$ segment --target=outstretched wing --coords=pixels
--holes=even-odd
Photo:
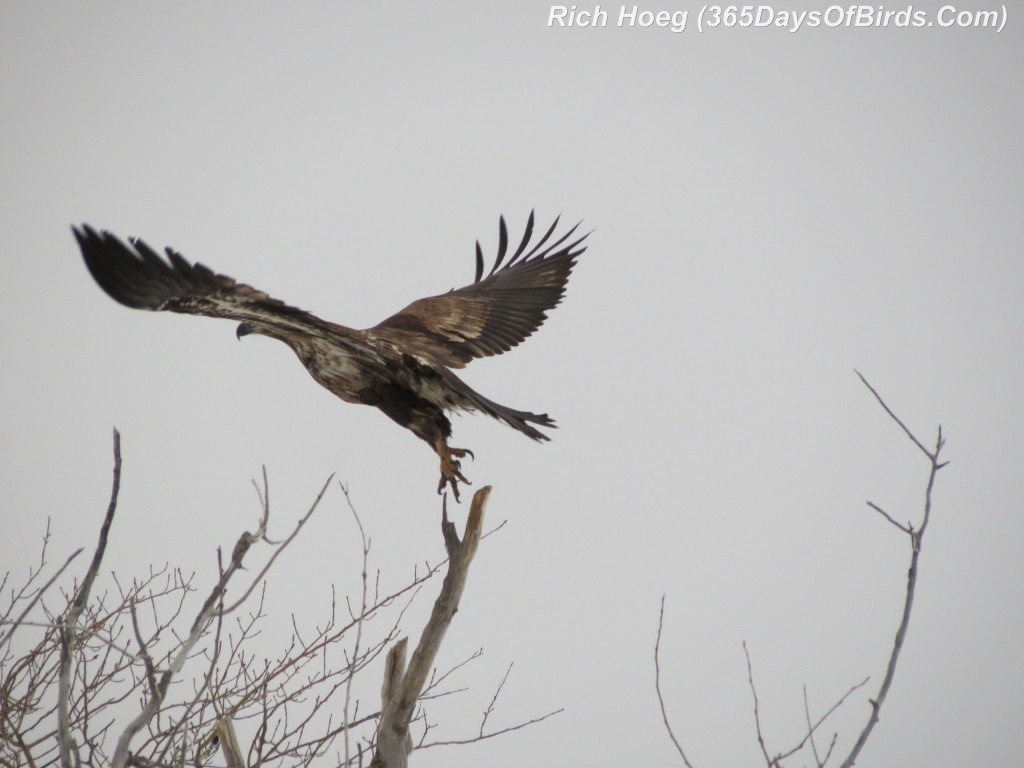
[[[388,341],[409,352],[425,356],[450,367],[461,368],[474,358],[500,354],[517,345],[537,330],[564,295],[566,283],[579,255],[587,248],[582,244],[587,235],[571,240],[579,224],[549,244],[559,220],[555,220],[541,239],[527,252],[533,232],[535,214],[531,212],[522,240],[511,258],[502,266],[508,251],[508,232],[503,216],[499,221],[499,248],[494,264],[485,277],[482,250],[478,241],[476,247],[476,275],[473,283],[441,295],[420,299],[367,331],[368,335]]]
[[[80,247],[87,267],[99,286],[112,298],[128,307],[156,311],[167,311],[232,319],[243,322],[257,322],[284,332],[323,329],[328,325],[312,314],[270,297],[265,293],[213,271],[199,263],[191,264],[177,252],[169,248],[165,249],[166,260],[139,239],[132,239],[128,245],[106,231],[98,233],[88,226],[71,228]]]

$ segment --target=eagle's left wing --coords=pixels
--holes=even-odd
[[[90,273],[103,290],[119,303],[132,308],[220,317],[245,322],[257,322],[284,332],[338,332],[341,328],[325,322],[310,313],[284,303],[250,286],[213,271],[199,263],[192,264],[171,248],[165,249],[166,260],[139,239],[132,239],[128,245],[106,231],[97,232],[87,225],[72,228]]]
[[[499,221],[499,249],[493,266],[485,278],[483,256],[479,241],[476,246],[476,275],[473,284],[443,294],[418,300],[366,332],[370,336],[388,341],[405,350],[431,358],[446,366],[460,368],[475,358],[500,354],[517,345],[539,328],[548,314],[562,299],[567,281],[579,255],[585,251],[586,234],[569,242],[579,224],[548,245],[560,219],[555,220],[541,239],[527,252],[533,232],[534,215],[531,211],[523,238],[509,261],[503,265],[508,249],[508,232],[503,216]]]

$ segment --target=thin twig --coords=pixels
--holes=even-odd
[[[759,703],[752,673],[752,666],[749,653],[746,642],[744,640],[742,645],[745,656],[748,673],[748,680],[753,699],[753,707],[757,739],[768,768],[772,768],[774,762],[769,756],[762,733],[759,715]]]
[[[513,663],[510,663],[503,678],[496,690],[489,704],[483,714],[480,726],[479,733],[480,737],[483,737],[486,724],[488,718],[495,708],[496,703],[512,669]]]
[[[281,544],[277,545],[273,554],[265,565],[251,582],[250,586],[240,598],[228,607],[223,610],[224,615],[232,613],[246,601],[256,586],[264,577],[278,557],[296,537],[304,525],[316,510],[328,487],[334,475],[328,477],[309,510],[298,522],[290,535]],[[264,510],[264,516],[269,515],[269,495],[260,495]],[[265,522],[264,524],[261,538],[265,538]],[[266,474],[264,469],[264,483],[266,483]]]
[[[361,606],[359,615],[356,621],[356,633],[350,665],[345,687],[344,706],[343,704],[345,764],[349,764],[351,759],[350,736],[350,707],[352,683],[355,674],[358,661],[363,628],[367,609],[368,583],[367,577],[370,543],[367,538],[363,525],[345,485],[339,483],[349,508],[356,522],[360,535],[362,557],[361,580]]]
[[[528,726],[538,723],[563,712],[565,708],[560,708],[546,714],[521,723],[492,732],[466,739],[462,739],[438,741],[423,744],[417,747],[417,749],[424,749],[437,746],[450,746],[474,743],[519,730]]]
[[[662,595],[661,602],[658,627],[654,651],[655,673],[655,686],[663,721],[671,740],[687,768],[693,768],[675,735],[668,718],[660,685],[660,643],[662,634],[664,613],[665,595]]]
[[[902,421],[888,406],[879,394],[860,372],[855,369],[856,374],[864,384],[868,388],[885,411],[901,428],[905,433],[924,454],[934,461],[934,456],[923,445]]]
[[[808,729],[806,739],[810,744],[815,761],[816,768],[823,768],[814,738],[814,733],[815,727],[811,722],[811,718],[807,693],[807,688],[805,684],[802,688],[805,718]]]
[[[893,518],[878,505],[870,501],[866,501],[867,505],[876,511],[892,524],[900,530],[909,535],[913,535],[913,529],[908,525],[904,525],[898,522]]]
[[[818,720],[799,743],[789,751],[780,754],[774,759],[778,762],[791,756],[799,751],[815,732],[846,700],[849,696],[867,684],[870,678],[866,676],[862,681],[850,687]],[[805,699],[806,697],[806,685],[805,687]]]
[[[6,705],[0,708],[6,723],[7,722],[9,731],[17,742],[26,761],[29,768],[37,768],[29,746],[25,743],[20,730],[11,720],[9,714],[9,709]]]
[[[68,557],[64,563],[57,571],[36,593],[31,600],[28,605],[11,625],[9,630],[0,638],[0,647],[10,639],[28,614],[43,595],[61,575],[75,558],[84,551],[84,547],[76,550]]]

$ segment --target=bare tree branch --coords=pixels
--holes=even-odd
[[[663,595],[661,601],[657,634],[654,651],[655,671],[655,687],[664,724],[670,737],[685,765],[689,768],[693,767],[684,752],[672,729],[668,718],[660,685],[660,643],[662,634],[664,613],[665,596]]]
[[[494,709],[497,701],[512,669],[513,664],[510,663],[487,708],[484,710],[480,726],[479,735],[482,739],[484,732],[487,720]]]
[[[73,768],[72,753],[74,748],[70,724],[72,655],[77,634],[77,624],[85,608],[105,552],[110,529],[116,509],[120,483],[121,467],[120,434],[115,428],[113,434],[114,468],[111,494],[107,512],[101,527],[99,539],[91,564],[65,616],[61,629],[61,650],[58,689],[58,741],[62,768]]]
[[[893,411],[862,374],[855,372],[890,417],[929,460],[930,470],[926,488],[923,516],[920,526],[916,531],[913,523],[901,524],[878,504],[868,501],[867,505],[892,525],[908,536],[911,546],[911,557],[902,617],[894,639],[884,678],[875,697],[869,700],[871,713],[850,753],[842,763],[841,768],[851,768],[879,719],[880,710],[891,687],[899,657],[905,641],[914,600],[922,540],[930,519],[933,492],[938,471],[949,462],[940,461],[940,455],[946,441],[939,426],[934,450],[929,451]],[[807,728],[806,734],[797,745],[788,751],[772,757],[766,745],[761,726],[758,697],[754,682],[749,652],[744,641],[743,646],[746,659],[750,689],[753,696],[756,733],[760,750],[768,768],[779,768],[784,760],[799,752],[809,741],[816,767],[822,768],[829,760],[837,743],[838,734],[833,734],[827,752],[822,756],[814,739],[815,732],[846,700],[849,696],[867,684],[868,678],[853,686],[813,724],[805,686],[804,691],[804,711]],[[666,714],[660,686],[659,652],[664,610],[663,596],[655,649],[656,689],[664,723],[687,768],[692,768],[673,733]]]
[[[10,628],[0,639],[0,646],[7,642],[13,635],[25,618],[52,585],[56,581],[72,562],[85,548],[79,548],[70,555],[56,572],[35,594],[17,619],[12,622]]]
[[[215,615],[232,576],[243,567],[243,560],[250,547],[265,536],[269,509],[269,505],[264,505],[263,515],[256,533],[243,532],[234,546],[230,563],[221,575],[193,622],[190,632],[171,659],[168,668],[164,671],[140,713],[128,723],[117,741],[112,761],[113,768],[122,768],[126,766],[130,755],[129,750],[132,739],[160,710],[171,681],[181,670],[196,644]]]
[[[815,763],[816,768],[824,768],[814,739],[815,726],[812,725],[806,685],[804,685],[802,690],[803,696],[804,710],[806,723],[808,730],[806,739],[810,744]]]
[[[745,640],[742,645],[746,661],[748,676],[748,681],[753,699],[753,708],[757,738],[762,754],[766,761],[766,765],[770,768],[777,766],[777,762],[772,759],[769,755],[762,733],[759,714],[759,701],[753,679],[752,667],[748,649]]]
[[[868,500],[867,505],[879,513],[889,522],[897,528],[907,534],[912,534],[913,530],[911,526],[902,524],[898,522],[883,509],[878,505]]]
[[[865,386],[869,389],[881,406],[891,418],[895,421],[918,448],[927,456],[931,459],[935,459],[932,455],[888,406],[879,394],[860,372],[855,369],[855,372]]]
[[[228,716],[217,719],[214,730],[214,734],[219,743],[225,758],[228,768],[246,768],[242,753],[232,721]]]
[[[340,484],[348,506],[356,522],[360,535],[362,557],[361,566],[361,605],[359,615],[356,621],[356,634],[350,663],[350,673],[346,681],[343,708],[345,765],[349,765],[351,761],[350,730],[350,713],[351,691],[355,668],[358,661],[364,621],[367,609],[368,591],[368,560],[370,549],[370,543],[367,537],[361,520],[351,500],[346,485]]]
[[[224,610],[224,614],[230,614],[246,601],[255,587],[264,577],[278,557],[296,537],[302,528],[318,507],[334,475],[333,473],[328,477],[307,513],[298,522],[290,535],[279,545],[266,539],[266,527],[269,516],[269,493],[266,469],[264,466],[263,471],[264,490],[261,494],[257,488],[263,510],[263,516],[258,534],[251,534],[263,539],[275,546],[274,552],[268,561],[252,581],[250,586],[240,598]]]
[[[545,714],[520,723],[497,730],[464,739],[451,739],[431,742],[420,745],[416,749],[424,749],[439,746],[457,746],[475,743],[520,730],[528,726],[536,724],[563,712],[563,707]]]
[[[146,643],[141,634],[138,623],[134,599],[129,604],[133,630],[139,649],[139,653],[143,660],[145,666],[146,676],[150,691],[150,695],[157,695],[156,669]]]
[[[24,740],[19,729],[10,719],[10,715],[6,706],[0,708],[0,709],[14,739],[17,743],[23,757],[24,757],[29,768],[36,768],[36,764],[33,758],[31,750]]]
[[[851,687],[811,726],[806,691],[806,686],[804,686],[804,706],[809,730],[798,744],[788,751],[777,755],[774,761],[779,762],[797,753],[810,741],[812,748],[817,759],[817,753],[813,739],[813,734],[846,700],[852,694],[867,684],[870,678],[866,678]],[[835,744],[836,735],[835,733],[831,744]],[[821,763],[823,764],[828,758],[828,754]]]
[[[462,542],[458,537],[454,526],[447,518],[446,506],[443,501],[442,532],[449,558],[449,567],[439,596],[406,670],[397,646],[389,655],[382,695],[382,712],[378,730],[376,750],[370,766],[377,768],[406,768],[411,747],[409,726],[418,698],[422,692],[447,629],[458,608],[468,574],[468,569],[477,549],[481,534],[485,507],[492,488],[486,485],[474,494]]]
[[[886,514],[887,519],[907,534],[911,545],[911,558],[908,573],[903,613],[896,633],[885,676],[875,697],[869,700],[871,711],[867,722],[848,756],[841,764],[841,768],[851,768],[855,762],[878,720],[880,711],[890,689],[909,625],[914,599],[918,574],[918,565],[922,540],[930,519],[933,489],[937,473],[948,462],[940,462],[939,457],[945,442],[939,425],[934,451],[927,450],[911,431],[895,414],[876,391],[858,371],[858,376],[875,397],[886,412],[929,460],[930,468],[925,494],[924,512],[920,527],[915,531],[912,526],[904,527],[896,523]],[[879,507],[869,502],[869,506],[877,511],[881,511]]]
[[[447,570],[446,583],[407,670],[402,643],[390,653],[392,714],[431,729],[420,702],[456,694],[469,689],[445,687],[449,676],[483,651],[441,673],[433,667],[436,650],[460,600],[467,569],[481,538],[484,496],[478,496],[461,542],[444,512],[442,529],[448,556],[439,563],[413,569],[412,579],[390,590],[382,587],[381,572],[369,573],[370,538],[353,508],[362,547],[361,598],[344,598],[340,615],[332,589],[328,621],[303,630],[293,614],[291,640],[278,658],[263,658],[250,650],[267,617],[261,603],[225,621],[229,581],[233,594],[241,564],[251,546],[265,540],[279,553],[297,534],[324,497],[329,480],[288,538],[279,544],[268,539],[269,495],[265,469],[261,485],[255,482],[260,504],[258,529],[242,534],[229,554],[217,549],[217,577],[201,607],[185,618],[195,576],[164,566],[127,582],[112,570],[112,587],[101,591],[99,573],[110,558],[96,559],[82,586],[58,592],[63,607],[51,611],[49,591],[59,582],[55,577],[40,588],[47,563],[45,538],[39,565],[0,607],[0,618],[7,640],[13,627],[42,629],[37,645],[17,656],[6,643],[0,646],[0,766],[84,765],[166,768],[215,763],[273,768],[331,760],[342,739],[348,740],[343,766],[364,766],[375,751],[383,713],[362,710],[353,678],[393,646],[408,609],[425,581]],[[485,740],[549,718],[558,711],[488,732],[508,671],[484,712],[479,736],[417,744],[416,748]],[[62,650],[64,663],[66,727],[57,726]],[[268,563],[251,583],[241,585],[235,609],[266,579]],[[383,637],[369,639],[370,621],[386,615]],[[101,552],[111,531],[112,504],[101,534]],[[247,721],[243,743],[228,735]],[[412,696],[413,708],[406,714],[398,707]],[[73,641],[63,635],[72,617]],[[182,677],[198,660],[200,669]],[[10,581],[0,574],[0,590]],[[414,746],[408,738],[403,755]]]

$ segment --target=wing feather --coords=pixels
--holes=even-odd
[[[547,315],[563,298],[566,284],[578,257],[585,251],[585,235],[572,239],[579,223],[548,245],[559,221],[557,217],[540,240],[527,252],[533,234],[535,218],[531,211],[522,240],[510,259],[505,261],[508,251],[508,232],[504,217],[499,218],[499,245],[493,265],[485,278],[482,248],[477,241],[475,278],[473,283],[447,293],[418,300],[366,332],[371,336],[388,341],[405,350],[431,358],[444,365],[459,369],[475,358],[500,354],[519,344],[541,326]]]
[[[310,313],[284,303],[250,286],[214,272],[200,263],[191,264],[180,253],[168,248],[164,259],[141,239],[132,239],[128,245],[106,231],[97,232],[87,225],[72,228],[88,269],[98,284],[111,298],[128,307],[156,311],[166,311],[231,319],[243,322],[256,322],[283,330],[338,330],[334,325],[326,323]]]

